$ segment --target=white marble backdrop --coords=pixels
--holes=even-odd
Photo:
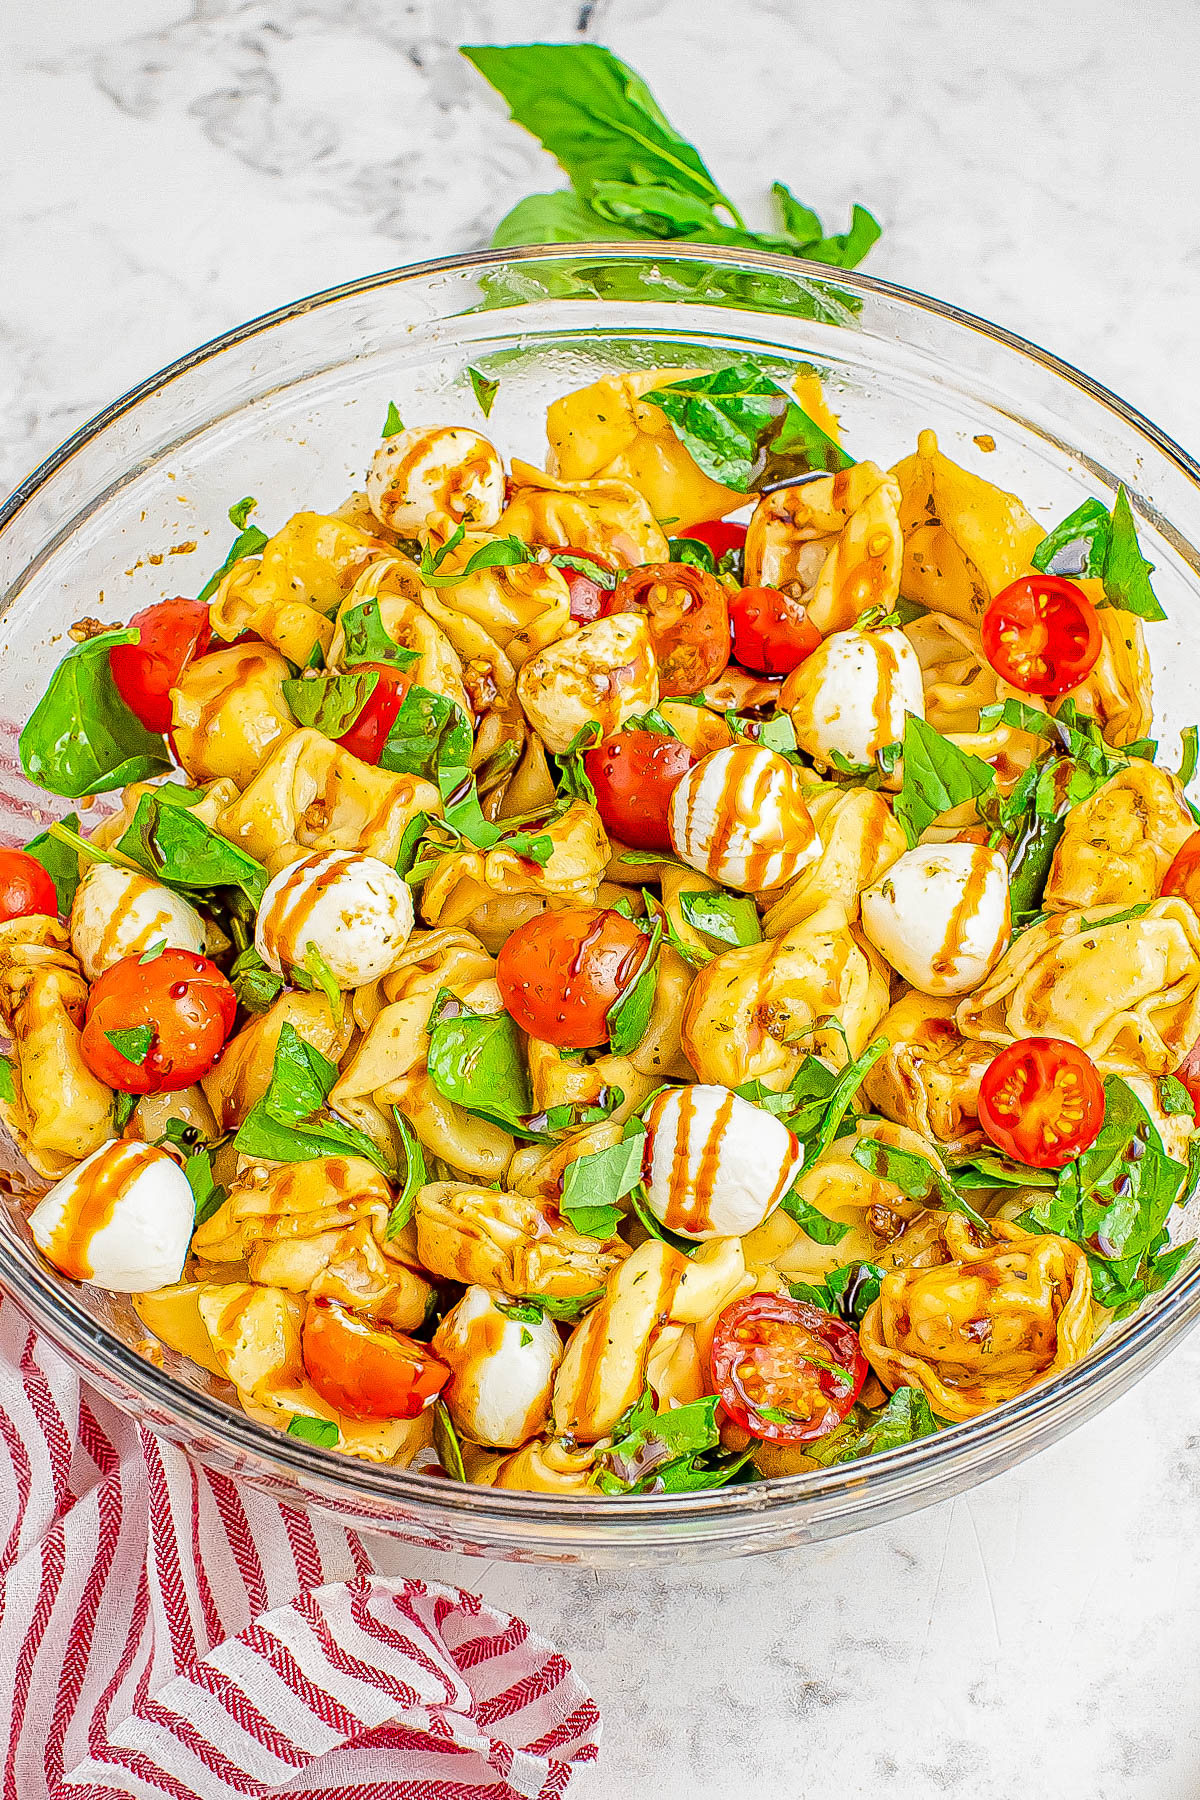
[[[1200,24],[1196,0],[843,0],[244,0],[5,0],[0,6],[0,488],[18,478],[88,414],[156,366],[242,318],[369,270],[480,244],[503,209],[557,173],[454,52],[456,42],[590,35],[630,59],[752,215],[777,175],[838,227],[858,197],[887,227],[870,269],[997,319],[1090,371],[1195,449],[1200,442],[1200,116],[1194,103]],[[1192,1339],[1140,1388],[1061,1446],[968,1497],[837,1545],[750,1561],[602,1576],[394,1553],[406,1567],[476,1586],[560,1642],[594,1687],[608,1724],[603,1763],[578,1789],[597,1800],[817,1800],[1016,1799],[1195,1800],[1200,1786],[1200,1468],[1199,1343]]]

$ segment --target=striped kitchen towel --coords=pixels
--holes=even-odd
[[[249,1800],[282,1792],[318,1800],[544,1800],[568,1794],[574,1772],[597,1755],[598,1709],[564,1658],[517,1620],[459,1589],[378,1573],[363,1538],[319,1513],[287,1505],[195,1464],[84,1385],[6,1297],[0,1296],[0,1715],[1,1800]]]

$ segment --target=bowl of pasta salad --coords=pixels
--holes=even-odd
[[[623,1561],[638,1553],[729,1554],[844,1532],[965,1488],[1063,1433],[1145,1372],[1195,1319],[1200,1297],[1191,1223],[1200,1168],[1200,816],[1193,799],[1200,485],[1188,456],[1113,396],[1014,337],[885,283],[746,254],[574,246],[424,264],[316,296],[214,341],[110,407],[29,478],[1,514],[0,1116],[4,1126],[0,1283],[103,1390],[213,1464],[397,1535],[501,1555]]]

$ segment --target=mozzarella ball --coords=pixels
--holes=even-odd
[[[553,1376],[563,1355],[563,1344],[554,1323],[547,1317],[524,1320],[509,1318],[486,1288],[472,1285],[440,1324],[431,1344],[434,1353],[451,1371],[451,1377],[441,1394],[457,1431],[478,1444],[499,1448],[515,1448],[540,1432],[548,1416]],[[502,1304],[516,1304],[501,1296]]]
[[[109,1140],[54,1186],[29,1217],[30,1232],[42,1253],[63,1274],[113,1291],[134,1293],[161,1288],[180,1280],[194,1227],[195,1203],[190,1185],[180,1166],[165,1151],[137,1140]]]
[[[305,968],[311,946],[325,963],[340,988],[350,989],[380,978],[391,970],[413,931],[414,915],[410,888],[391,866],[379,859],[350,852],[333,852],[310,856],[287,866],[268,884],[259,909],[254,941],[260,957],[277,973]]]
[[[836,767],[835,753],[856,767],[874,767],[878,753],[888,745],[903,741],[906,714],[925,717],[920,663],[907,637],[897,629],[877,631],[853,629],[830,634],[787,680],[780,701],[790,715],[799,747],[824,767]]]
[[[696,1240],[745,1235],[761,1224],[783,1200],[800,1168],[803,1154],[795,1136],[780,1120],[720,1085],[697,1084],[660,1093],[647,1114],[648,1131],[643,1162],[648,1207],[661,1224],[678,1235]]]
[[[72,904],[69,923],[72,950],[89,982],[126,957],[141,955],[156,943],[197,953],[203,952],[206,940],[204,921],[187,901],[137,871],[106,863],[93,863],[83,873]]]
[[[748,744],[738,744],[711,753],[684,775],[672,793],[668,818],[670,837],[677,856],[686,864],[726,886],[748,892],[771,889],[791,880],[821,854],[821,843],[806,804],[795,767],[778,753]]]
[[[984,979],[1006,949],[1010,934],[1009,878],[1006,861],[999,852],[973,843],[954,842],[916,846],[890,865],[884,878],[861,894],[862,926],[869,940],[912,987],[931,996],[961,995],[972,990]]]
[[[598,722],[603,739],[616,734],[626,721],[657,706],[659,697],[658,669],[652,636],[642,615],[633,613],[619,613],[590,622],[526,659],[517,680],[517,695],[530,723],[552,753],[564,753],[585,723]]]
[[[385,440],[376,451],[366,477],[366,490],[372,512],[385,525],[403,537],[449,536],[460,524],[487,531],[497,522],[505,504],[505,476],[499,455],[490,442],[469,427],[429,424],[404,430]]]

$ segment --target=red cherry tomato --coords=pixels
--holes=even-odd
[[[1200,1122],[1200,1040],[1196,1041],[1181,1064],[1175,1072],[1175,1076],[1186,1088],[1192,1101],[1197,1122]]]
[[[1094,667],[1102,646],[1102,636],[1095,608],[1081,588],[1067,579],[1049,575],[1031,575],[1011,583],[992,600],[981,620],[981,639],[985,657],[1001,678],[1020,691],[1046,698],[1058,696],[1079,685]]]
[[[1032,1167],[1054,1169],[1063,1167],[1094,1141],[1103,1123],[1106,1102],[1101,1078],[1090,1058],[1072,1043],[1044,1036],[1021,1039],[1001,1051],[986,1069],[980,1083],[978,1113],[982,1128],[1001,1151]]]
[[[723,584],[714,577],[687,563],[646,564],[627,573],[605,599],[604,614],[634,611],[644,613],[655,645],[661,693],[665,697],[697,694],[724,671],[730,659],[731,645],[727,596]]]
[[[645,956],[648,939],[632,920],[611,909],[582,908],[548,912],[530,919],[510,935],[497,957],[496,978],[505,1007],[520,1027],[535,1038],[565,1049],[595,1047],[608,1038],[608,1011],[633,978]]]
[[[357,1418],[414,1418],[432,1404],[450,1376],[450,1370],[431,1355],[427,1347],[391,1327],[366,1318],[334,1301],[319,1299],[311,1301],[305,1314],[301,1344],[304,1366],[314,1388],[333,1408]]]
[[[802,663],[822,642],[822,634],[810,620],[804,607],[774,588],[753,587],[741,589],[729,602],[734,658],[743,668],[769,676],[788,674]]]
[[[148,962],[131,955],[102,973],[89,991],[81,1043],[83,1059],[99,1080],[122,1092],[142,1094],[183,1089],[207,1073],[218,1059],[233,1025],[237,1004],[236,992],[215,964],[199,954],[169,948]],[[143,1047],[140,1040],[111,1041],[110,1033],[143,1033],[150,1031],[148,1046],[139,1058],[135,1053]]]
[[[129,621],[140,633],[140,642],[116,646],[109,653],[111,673],[121,698],[150,731],[166,733],[172,725],[170,689],[177,685],[182,672],[189,662],[207,651],[211,635],[208,605],[197,600],[175,597],[142,610]]]
[[[0,922],[33,914],[58,915],[58,900],[53,880],[40,863],[25,851],[13,848],[0,848]]]
[[[596,805],[605,826],[617,839],[635,849],[672,855],[667,818],[669,803],[676,784],[697,760],[682,741],[654,731],[629,730],[586,751],[583,765],[596,793]]]
[[[368,764],[377,765],[387,740],[391,727],[412,684],[411,676],[393,665],[382,663],[356,665],[355,673],[360,670],[377,672],[379,679],[358,716],[347,732],[336,740],[341,747]]]
[[[719,519],[695,524],[678,534],[683,539],[692,539],[704,544],[718,561],[731,550],[744,548],[747,534],[747,525]]]
[[[713,1382],[726,1413],[733,1422],[756,1437],[775,1443],[804,1443],[825,1435],[847,1416],[862,1388],[868,1370],[855,1327],[807,1302],[765,1293],[754,1293],[737,1300],[720,1315],[714,1333],[711,1355]]]
[[[1195,908],[1200,908],[1200,831],[1195,831],[1185,842],[1166,871],[1160,890],[1162,896],[1180,896]]]
[[[606,597],[611,590],[581,569],[574,568],[568,564],[559,564],[559,569],[567,584],[569,595],[570,616],[576,623],[583,624],[593,622],[604,614]],[[562,557],[576,557],[600,568],[611,571],[612,565],[602,556],[590,551],[583,551],[571,546],[555,548],[552,555]]]

